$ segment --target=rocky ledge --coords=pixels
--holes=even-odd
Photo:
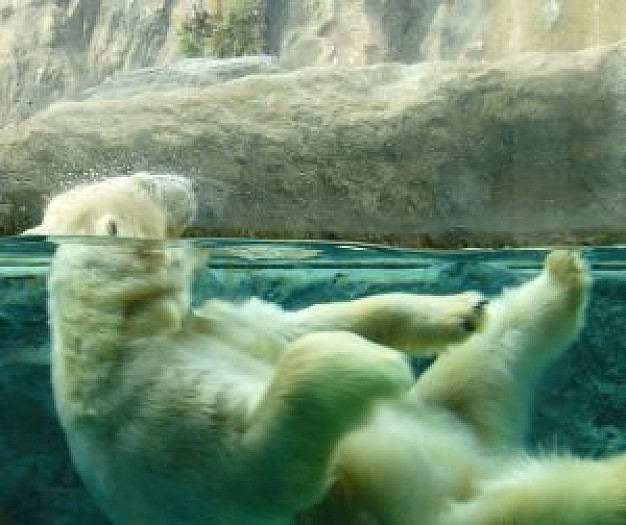
[[[187,174],[197,182],[202,210],[193,234],[352,238],[422,245],[512,245],[574,241],[601,243],[626,241],[626,43],[572,53],[530,53],[495,62],[432,62],[413,65],[381,64],[360,67],[328,66],[280,73],[269,62],[253,71],[203,82],[194,80],[194,73],[207,68],[167,66],[157,74],[167,85],[149,80],[140,85],[121,78],[74,101],[57,103],[21,124],[0,130],[0,234],[13,234],[38,221],[45,197],[75,180],[134,170],[158,170]]]

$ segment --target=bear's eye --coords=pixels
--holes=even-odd
[[[109,236],[117,236],[118,234],[118,227],[116,222],[112,219],[110,219],[107,223],[106,227],[106,231]]]

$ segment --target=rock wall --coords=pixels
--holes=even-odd
[[[175,171],[192,176],[198,185],[202,210],[194,233],[201,235],[275,235],[297,237],[363,238],[427,245],[545,244],[552,242],[623,242],[626,238],[626,91],[626,45],[572,53],[523,55],[498,63],[467,63],[439,62],[413,65],[383,64],[353,68],[334,66],[252,75],[203,87],[185,88],[186,77],[180,76],[181,89],[162,92],[161,84],[146,82],[142,95],[131,90],[127,99],[102,89],[99,96],[79,102],[57,104],[14,129],[0,130],[0,233],[14,233],[38,222],[45,195],[84,178],[138,169]],[[176,68],[170,67],[165,78],[175,84]]]
[[[626,38],[626,3],[621,0],[497,0],[491,2],[484,38],[486,57],[494,57],[505,56],[524,51],[571,51],[600,46]]]
[[[267,0],[267,46],[279,58],[255,57],[242,61],[179,60],[176,49],[176,26],[193,5],[206,5],[215,12],[229,0],[110,0],[34,0],[23,2],[0,0],[0,128],[0,233],[15,233],[37,220],[45,195],[81,178],[140,169],[163,169],[187,173],[197,179],[207,211],[196,232],[203,235],[239,233],[309,236],[354,236],[425,243],[544,243],[554,239],[605,242],[623,238],[624,211],[624,45],[597,46],[619,38],[626,29],[626,3],[615,0],[345,0]],[[41,109],[60,98],[83,102],[54,104],[47,112]],[[528,51],[551,51],[544,55],[524,54]]]
[[[159,60],[166,60],[172,51],[172,31],[179,0],[39,0],[0,0],[0,114],[0,126],[22,120],[52,102],[102,80],[117,71],[133,69],[153,64]]]
[[[425,60],[496,59],[527,51],[572,51],[614,43],[626,37],[626,3],[621,0],[353,0],[340,2],[332,0],[280,0],[273,3],[268,19],[273,26],[269,47],[278,51],[287,63],[294,66],[335,63],[353,65],[390,61],[413,63]]]
[[[414,63],[426,60],[495,59],[525,51],[571,51],[612,43],[626,37],[626,2],[619,0],[267,0],[265,18],[267,51],[280,57],[285,66],[293,68],[314,65],[360,65],[384,62]],[[195,5],[216,12],[226,10],[228,0],[0,0],[0,109],[0,127],[29,117],[52,102],[99,83],[115,73],[147,66],[167,64],[180,57],[176,34],[182,20]]]
[[[355,0],[348,1],[322,0],[281,0],[270,3],[268,45],[279,54],[285,63],[292,67],[323,64],[360,65],[386,61],[417,62],[427,57],[423,44],[428,35],[440,2],[436,0]]]

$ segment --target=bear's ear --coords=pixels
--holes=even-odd
[[[42,225],[39,225],[32,228],[30,228],[22,232],[21,235],[45,235],[47,232],[43,229]]]
[[[183,231],[195,219],[197,211],[197,204],[191,180],[182,176],[171,174],[155,174],[147,172],[138,172],[131,176],[133,182],[137,183],[142,190],[152,199],[157,202],[166,213],[169,231],[175,235]]]

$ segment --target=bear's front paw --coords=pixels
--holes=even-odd
[[[433,302],[428,313],[426,326],[420,327],[424,337],[430,335],[434,344],[438,346],[444,346],[462,341],[472,334],[482,329],[485,322],[488,300],[478,292],[466,292],[460,294],[433,298]]]
[[[545,261],[544,267],[547,275],[562,285],[574,288],[583,288],[589,283],[589,274],[588,269],[579,252],[571,250],[555,250],[549,254]]]
[[[464,333],[471,333],[479,330],[484,326],[486,305],[490,302],[478,292],[468,292],[463,294],[459,297],[460,301],[459,307],[457,325]]]

